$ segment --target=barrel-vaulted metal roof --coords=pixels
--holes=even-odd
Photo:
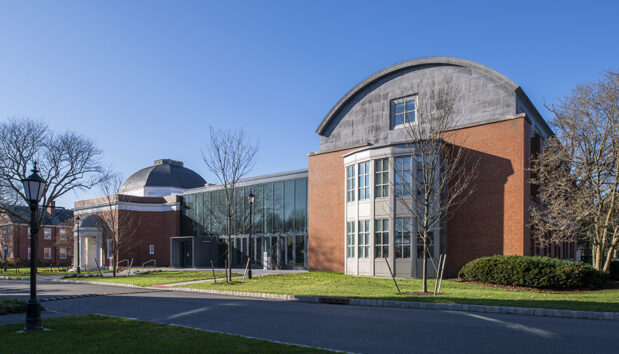
[[[342,107],[365,87],[385,77],[403,70],[407,70],[415,67],[419,67],[437,65],[448,65],[466,67],[484,74],[491,77],[498,82],[501,83],[510,89],[516,91],[520,86],[502,74],[481,64],[471,61],[454,57],[449,57],[437,56],[435,57],[428,57],[413,59],[401,62],[383,69],[370,76],[359,83],[343,96],[333,107],[324,118],[316,130],[317,133],[322,135],[326,128]]]
[[[182,162],[168,159],[155,160],[153,166],[146,167],[136,172],[125,181],[119,190],[120,193],[146,187],[176,187],[186,189],[204,186],[206,182],[201,176],[192,170],[184,167]]]

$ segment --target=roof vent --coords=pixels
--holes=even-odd
[[[155,166],[158,165],[166,164],[174,166],[183,167],[183,162],[175,160],[169,159],[158,159],[160,160],[155,160],[154,163]]]

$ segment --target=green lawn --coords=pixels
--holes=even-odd
[[[0,297],[0,315],[19,313],[26,312],[26,301],[24,300],[15,299],[3,297]]]
[[[619,312],[619,289],[572,292],[546,292],[513,290],[449,281],[442,281],[442,294],[436,297],[432,296],[399,295],[391,279],[349,276],[337,273],[327,273],[309,272],[303,273],[257,277],[250,280],[246,279],[245,283],[219,284],[203,283],[180,286],[193,288],[298,295],[347,297],[358,298],[408,301],[501,306],[564,309],[591,311],[600,311]],[[421,280],[397,279],[403,294],[421,291]],[[429,290],[434,291],[434,281],[428,281]]]
[[[212,272],[173,271],[158,271],[149,273],[129,276],[105,277],[103,278],[99,277],[71,278],[75,280],[117,283],[130,284],[144,287],[149,286],[189,281],[213,279]],[[225,273],[215,273],[217,278],[225,278]],[[233,277],[240,274],[233,273]]]
[[[10,353],[182,353],[207,352],[223,353],[258,352],[315,353],[327,351],[310,348],[281,344],[263,340],[243,338],[239,336],[214,333],[174,326],[169,326],[146,322],[93,315],[86,316],[46,319],[42,321],[43,327],[51,330],[31,333],[16,333],[24,327],[24,323],[0,326],[1,352]]]

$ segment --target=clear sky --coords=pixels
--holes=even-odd
[[[307,153],[320,149],[316,128],[328,111],[348,90],[374,72],[403,60],[428,56],[454,56],[476,61],[502,73],[520,85],[545,117],[550,117],[544,106],[569,93],[578,82],[599,79],[602,71],[619,68],[619,1],[399,1],[172,1],[0,1],[0,120],[19,115],[44,120],[56,130],[73,130],[93,139],[104,152],[103,161],[127,176],[161,158],[179,159],[209,181],[213,181],[199,156],[210,127],[242,129],[260,141],[259,160],[251,176],[307,167]],[[73,201],[101,195],[97,189],[66,196],[57,204],[72,207]]]

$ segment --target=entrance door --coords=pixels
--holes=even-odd
[[[183,248],[182,246],[183,254],[181,258],[182,260],[182,266],[185,267],[192,267],[192,242],[183,242]]]

